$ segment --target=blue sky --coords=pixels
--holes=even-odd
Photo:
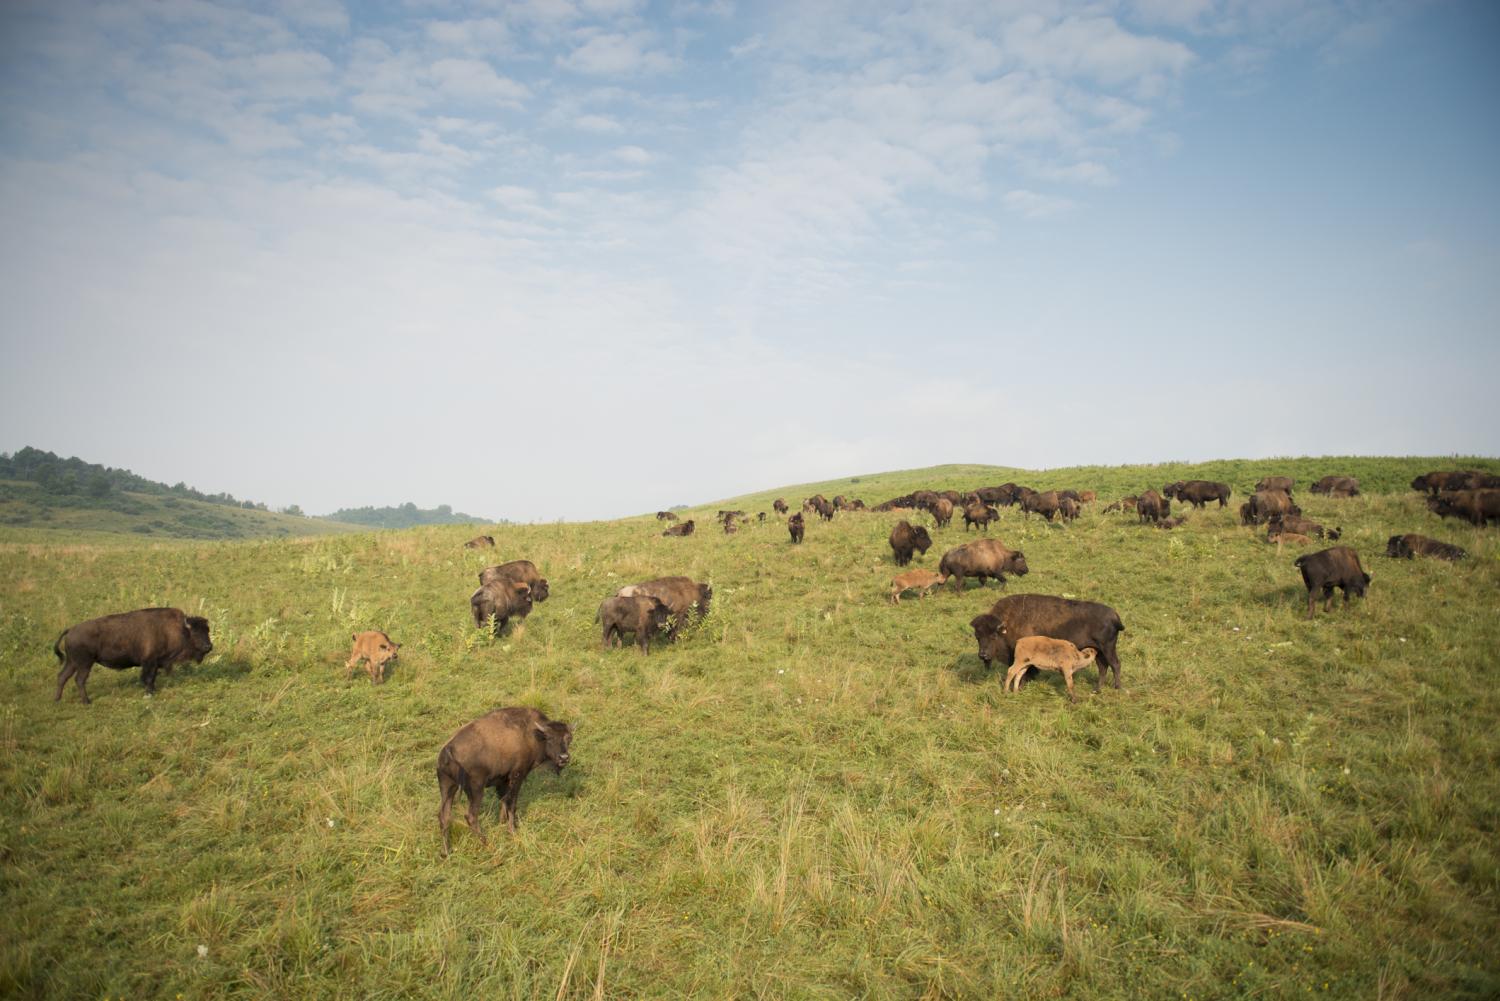
[[[889,4],[582,1],[255,4],[166,0],[156,3],[4,3],[0,16],[0,450],[34,446],[305,510],[411,501],[518,519],[606,517],[810,479],[955,461],[1045,466],[1287,454],[1500,453],[1500,422],[1483,418],[1500,365],[1500,7],[1492,3],[1226,0]]]

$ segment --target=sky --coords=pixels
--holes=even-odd
[[[1305,454],[1500,454],[1493,393],[1500,360],[1500,3],[1451,0],[955,0],[951,2],[672,0],[108,2],[5,0],[0,14],[0,452],[30,446],[308,512],[409,501],[511,520],[609,518],[800,482],[952,462],[1048,467]]]

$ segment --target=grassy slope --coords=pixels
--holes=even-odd
[[[216,504],[189,499],[127,492],[123,496],[135,510],[128,512],[98,507],[48,507],[22,498],[0,499],[0,541],[47,541],[66,536],[68,541],[104,542],[106,536],[128,536],[135,539],[214,539],[311,536],[363,530],[361,526]],[[40,487],[33,483],[6,481],[6,487],[23,496],[30,491],[40,494]]]
[[[32,546],[0,550],[0,803],[0,992],[16,996],[639,997],[1189,996],[1491,997],[1500,991],[1500,772],[1497,761],[1500,535],[1437,520],[1408,492],[1343,501],[1304,497],[1310,516],[1341,525],[1375,577],[1369,601],[1307,623],[1293,560],[1212,509],[1172,534],[1091,513],[1067,529],[1005,513],[994,533],[1025,550],[1034,572],[1010,588],[1109,601],[1129,626],[1120,643],[1126,688],[1067,704],[1055,676],[1007,697],[978,663],[966,622],[1000,595],[996,587],[886,605],[891,515],[840,516],[793,549],[780,523],[664,540],[654,520],[498,528],[498,554],[464,552],[462,526],[288,541],[158,547]],[[453,857],[439,859],[433,758],[455,728],[493,706],[524,701],[579,723],[572,768],[527,782],[518,836],[495,831],[496,801],[487,800],[488,852],[458,823]],[[95,669],[92,706],[50,702],[55,634],[84,616],[160,602],[208,614],[218,648],[206,664],[170,677],[155,700],[142,699],[135,675]],[[711,579],[716,607],[702,628],[650,656],[598,650],[593,610],[617,585],[668,571]],[[536,559],[554,587],[520,634],[490,641],[465,624],[474,572],[495,557]],[[374,626],[405,642],[402,662],[383,688],[341,679],[350,631]],[[1395,531],[1419,531],[1469,547],[1469,563],[1391,562],[1378,554]],[[1023,480],[1124,493],[1179,474],[1155,467]],[[948,469],[864,477],[854,492],[872,502],[919,485],[981,486]],[[1433,460],[1352,459],[1324,469],[1402,485]],[[1294,463],[1240,464],[1239,483]],[[951,527],[920,566],[965,536]]]

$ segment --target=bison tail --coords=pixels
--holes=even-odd
[[[54,644],[53,653],[61,664],[65,658],[61,647],[62,641],[68,630],[65,629],[57,638]]]
[[[437,764],[437,772],[440,778],[446,775],[454,779],[467,790],[468,784],[468,777],[466,771],[456,761],[451,747],[445,745],[440,752]]]

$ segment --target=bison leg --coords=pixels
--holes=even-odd
[[[1330,613],[1334,599],[1334,585],[1328,584],[1323,586],[1324,604],[1324,611]]]
[[[1074,667],[1069,666],[1063,668],[1062,672],[1064,677],[1069,699],[1071,703],[1077,703],[1073,680]]]
[[[65,685],[69,678],[74,676],[79,669],[77,662],[71,656],[65,661],[57,679],[57,686],[54,701],[60,701]],[[88,701],[83,689],[82,675],[77,682],[80,694],[84,702]]]
[[[479,838],[482,843],[488,846],[488,841],[479,823],[479,810],[483,799],[485,788],[484,782],[465,773],[466,780],[465,791],[468,802],[465,820],[468,825]]]
[[[156,664],[142,665],[141,682],[149,694],[154,695],[156,690],[155,683],[158,667]]]
[[[508,830],[513,834],[516,832],[518,823],[516,806],[520,790],[526,776],[526,772],[518,769],[508,776],[508,783],[503,802]]]
[[[1008,670],[1003,683],[1002,690],[1008,692],[1018,692],[1020,685],[1020,678],[1025,669],[1025,665],[1020,662],[1011,666]]]
[[[452,777],[440,770],[438,774],[440,789],[440,807],[438,815],[443,844],[443,856],[447,856],[451,850],[449,830],[451,823],[452,804],[460,784]]]

